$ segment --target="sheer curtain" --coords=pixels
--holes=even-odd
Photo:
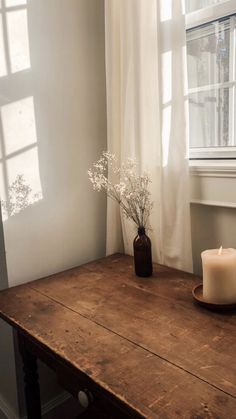
[[[140,169],[149,171],[152,181],[151,191],[154,202],[154,209],[150,220],[152,229],[149,233],[153,248],[153,259],[163,264],[192,272],[192,261],[188,181],[187,138],[187,101],[185,24],[181,0],[105,0],[106,52],[107,108],[108,134],[108,150],[115,153],[121,162],[127,157],[136,157],[140,164]],[[132,243],[135,233],[135,228],[123,218],[116,204],[108,200],[107,227],[107,254],[124,249],[126,253],[132,254]]]

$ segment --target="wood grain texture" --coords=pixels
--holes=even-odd
[[[198,277],[158,265],[154,265],[154,277],[146,279],[137,278],[133,273],[133,261],[131,257],[120,255],[113,256],[43,279],[4,291],[0,293],[0,316],[20,330],[35,338],[60,357],[88,376],[91,380],[146,418],[236,418],[236,368],[235,364],[236,342],[235,330],[236,320],[235,314],[215,314],[193,304],[191,293],[192,287],[200,281]]]

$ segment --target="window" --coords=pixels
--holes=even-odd
[[[236,92],[235,88],[236,78],[235,68],[236,46],[236,12],[235,1],[204,0],[196,1],[186,0],[186,10],[190,12],[204,6],[210,6],[187,15],[187,57],[188,69],[189,103],[190,149],[190,158],[199,159],[236,158]]]

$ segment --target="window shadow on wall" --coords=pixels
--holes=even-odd
[[[2,201],[3,222],[29,206],[42,199],[42,194],[38,160],[38,150],[34,103],[34,98],[32,94],[32,85],[31,64],[29,48],[27,0],[1,0],[0,3],[0,194]]]

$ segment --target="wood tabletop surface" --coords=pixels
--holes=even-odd
[[[193,419],[208,418],[236,418],[236,316],[234,312],[217,314],[195,304],[191,294],[193,286],[201,282],[199,277],[176,270],[155,264],[152,278],[141,278],[134,276],[133,257],[116,254],[79,267],[0,292],[0,316],[18,330],[34,338],[86,375],[96,383],[145,418],[189,418]]]

